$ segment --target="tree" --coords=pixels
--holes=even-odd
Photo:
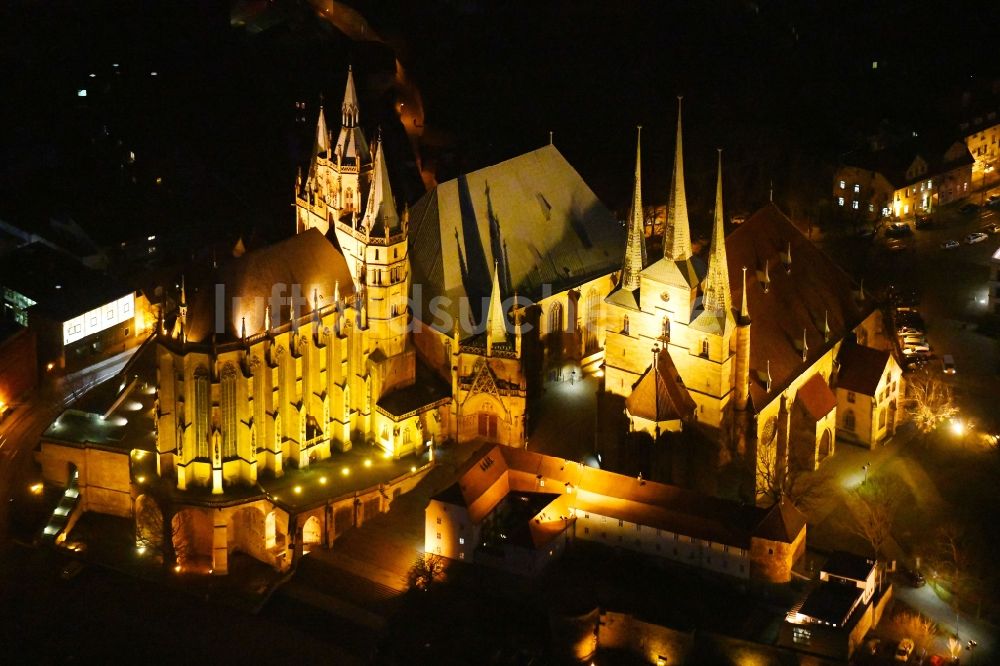
[[[794,456],[783,457],[779,455],[776,436],[771,436],[769,441],[758,440],[756,448],[756,494],[758,499],[765,499],[775,502],[785,499],[801,510],[807,511],[826,494],[828,475],[822,471],[813,471],[805,469],[797,463]]]
[[[907,411],[920,432],[927,433],[935,428],[944,420],[954,416],[957,412],[957,408],[954,403],[951,389],[938,377],[925,369],[914,375],[907,381]]]
[[[877,559],[881,556],[884,544],[889,539],[901,497],[899,486],[894,479],[882,476],[876,476],[868,479],[852,491],[849,500],[849,507],[854,518],[852,527],[854,533],[868,541]]]
[[[936,624],[926,617],[916,612],[902,611],[895,614],[891,620],[894,630],[901,636],[910,637],[914,642],[917,652],[927,651],[938,632],[938,628]]]
[[[419,556],[408,573],[408,581],[411,588],[418,589],[422,591],[426,591],[443,577],[445,563],[443,558],[435,554],[426,553],[422,556]]]
[[[973,580],[970,553],[969,540],[961,527],[953,524],[948,524],[940,528],[937,532],[937,550],[935,563],[938,573],[951,583],[951,601],[953,610],[958,614],[960,606],[959,601],[963,589],[972,589],[970,584]]]

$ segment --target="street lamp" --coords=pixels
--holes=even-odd
[[[862,466],[862,470],[864,471],[864,478],[863,483],[866,484],[867,482],[869,467],[870,469],[871,463],[867,462]]]

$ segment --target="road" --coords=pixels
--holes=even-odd
[[[30,397],[16,405],[14,410],[0,427],[0,543],[6,540],[10,524],[8,512],[12,495],[19,484],[27,484],[35,481],[32,452],[42,433],[55,418],[70,404],[89,389],[119,373],[136,349],[130,349],[89,367],[70,374],[55,377],[47,376]]]

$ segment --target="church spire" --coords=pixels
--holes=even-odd
[[[678,113],[676,139],[676,151],[666,223],[664,229],[664,257],[672,261],[683,261],[689,259],[692,255],[687,207],[684,182],[683,163],[681,106],[682,97],[678,95]]]
[[[399,219],[393,198],[384,152],[384,143],[379,136],[376,148],[373,170],[374,172],[366,209],[362,222],[362,226],[367,233],[371,233],[372,229],[379,223],[383,225],[385,229],[391,229],[399,226]]]
[[[718,172],[715,211],[715,215],[708,266],[708,271],[705,282],[703,305],[705,311],[718,316],[725,316],[731,306],[730,287],[725,242],[722,188],[722,174],[721,149],[718,149]]]
[[[342,126],[352,128],[358,126],[359,116],[358,100],[353,77],[352,67],[349,66],[344,98],[341,109],[342,111]]]
[[[646,252],[644,236],[643,213],[641,187],[641,124],[637,129],[636,159],[635,168],[633,196],[629,212],[627,237],[622,276],[622,288],[633,291],[639,288],[639,275],[646,262]]]
[[[750,318],[748,308],[748,304],[746,282],[747,267],[745,265],[742,269],[742,294],[740,316],[740,324],[745,325],[750,323]]]
[[[486,319],[486,328],[488,352],[492,351],[493,344],[502,342],[506,342],[507,331],[501,293],[499,275],[499,263],[495,261],[492,289]]]
[[[320,106],[316,132],[314,151],[314,155],[325,153],[329,156],[330,146],[330,135],[327,128],[323,106],[321,102]]]

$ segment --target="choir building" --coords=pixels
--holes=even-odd
[[[479,441],[524,448],[531,422],[546,416],[528,413],[532,387],[563,372],[603,374],[601,390],[623,398],[630,428],[656,435],[691,427],[709,433],[735,454],[752,459],[761,450],[780,464],[790,456],[794,434],[804,432],[806,457],[813,466],[834,451],[833,435],[841,424],[832,391],[840,346],[875,341],[879,323],[862,291],[770,204],[728,236],[724,235],[721,154],[707,263],[693,252],[685,194],[680,107],[675,158],[662,256],[648,257],[642,211],[640,147],[637,142],[633,198],[625,230],[552,144],[440,184],[411,206],[401,205],[393,195],[384,141],[362,133],[353,73],[349,70],[338,132],[330,132],[321,107],[309,167],[295,179],[295,236],[210,267],[188,268],[171,300],[162,299],[157,334],[144,346],[104,404],[70,409],[44,434],[39,454],[46,480],[75,489],[80,509],[134,517],[141,535],[148,479],[139,460],[150,460],[169,542],[224,574],[229,554],[238,549],[284,570],[308,543],[329,544],[345,523],[358,524],[360,497],[344,506],[295,507],[266,484],[359,447],[369,447],[389,459],[423,455],[433,443]],[[392,495],[380,487],[372,500],[385,511]],[[118,414],[133,403],[146,420]]]

